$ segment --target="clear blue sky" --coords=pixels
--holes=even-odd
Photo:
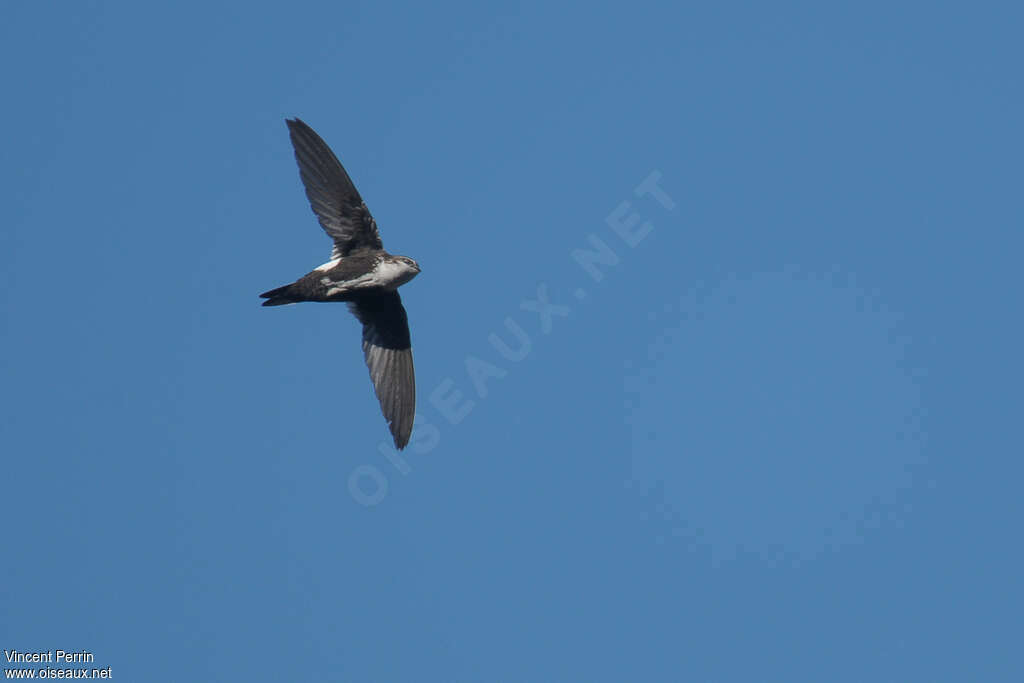
[[[192,3],[5,3],[0,24],[3,85],[0,212],[1,648],[88,650],[120,680],[513,681],[1021,681],[1021,411],[1023,12],[1016,3],[636,3]],[[326,261],[330,247],[303,195],[283,118],[307,120],[339,154],[376,217],[387,249],[419,260],[424,272],[404,288],[418,370],[419,416],[411,447],[395,458],[360,355],[358,324],[340,304],[261,309],[257,295]]]

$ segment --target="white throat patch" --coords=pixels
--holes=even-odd
[[[382,260],[375,268],[373,272],[374,278],[379,284],[379,285],[388,289],[394,289],[411,279],[416,273],[412,268],[401,262],[391,262]]]

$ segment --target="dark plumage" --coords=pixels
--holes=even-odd
[[[321,225],[334,242],[330,261],[292,283],[263,293],[264,306],[275,306],[307,301],[344,301],[363,326],[362,343],[365,360],[383,413],[388,422],[396,447],[402,449],[407,445],[412,431],[415,412],[415,380],[407,316],[396,288],[418,275],[420,268],[412,259],[387,253],[383,248],[376,223],[345,170],[331,150],[311,128],[299,119],[286,120],[307,197]]]

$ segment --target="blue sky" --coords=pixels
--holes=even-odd
[[[0,221],[0,424],[3,465],[0,647],[24,651],[87,650],[119,680],[534,681],[548,680],[853,681],[1020,680],[1021,369],[1022,136],[1021,9],[1010,3],[735,3],[610,5],[550,3],[81,3],[7,3],[0,25],[4,86]],[[387,249],[419,260],[424,272],[402,290],[415,346],[420,412],[410,448],[395,456],[362,362],[358,325],[342,306],[318,303],[264,310],[256,297],[326,261],[330,249],[303,196],[283,118],[307,120],[340,156],[376,217]]]

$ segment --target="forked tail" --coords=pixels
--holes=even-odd
[[[275,306],[284,305],[297,302],[297,300],[292,298],[289,294],[289,290],[293,286],[289,284],[260,294],[259,296],[268,300],[263,302],[262,306]]]

